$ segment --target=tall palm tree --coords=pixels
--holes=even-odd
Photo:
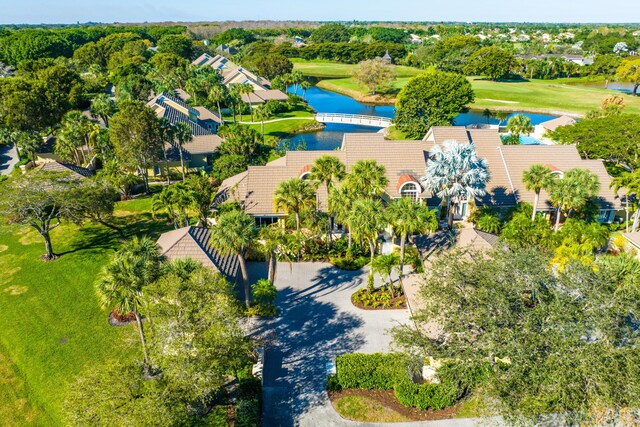
[[[315,191],[313,187],[309,182],[299,178],[293,178],[279,183],[274,195],[274,206],[276,211],[283,210],[288,214],[295,214],[296,224],[296,232],[300,233],[300,212],[314,208],[316,204],[316,200]]]
[[[107,93],[97,94],[92,103],[90,108],[92,116],[101,118],[104,122],[106,127],[109,128],[109,119],[114,113],[116,109],[116,105],[114,101],[110,97]]]
[[[507,127],[507,131],[515,138],[517,135],[518,139],[521,134],[529,134],[533,132],[534,128],[529,117],[522,114],[517,115],[513,116],[508,120]]]
[[[173,135],[177,144],[181,163],[182,179],[184,182],[185,176],[185,170],[183,150],[183,145],[193,140],[193,138],[190,126],[186,123],[182,122],[179,122],[174,125],[174,130]]]
[[[353,167],[350,172],[346,177],[346,184],[350,189],[356,198],[368,198],[380,196],[388,183],[385,173],[385,167],[372,160],[359,160]]]
[[[290,73],[291,79],[291,81],[294,85],[294,93],[297,95],[300,83],[304,80],[304,76],[302,72],[299,70],[294,70]]]
[[[340,182],[346,176],[346,169],[344,164],[336,157],[332,155],[324,155],[317,158],[311,168],[310,173],[310,178],[316,182],[324,184],[328,196],[329,192],[334,182]]]
[[[399,259],[397,255],[392,253],[387,255],[380,255],[374,258],[371,264],[371,269],[374,273],[378,273],[383,281],[384,284],[388,284],[390,293],[392,297],[395,297],[395,288],[391,280],[391,276],[393,272],[399,265]]]
[[[381,201],[367,198],[354,201],[351,212],[349,216],[349,223],[355,237],[366,240],[369,246],[370,254],[370,261],[373,262],[377,241],[380,233],[386,226],[383,207]],[[370,279],[374,276],[372,268],[369,273]]]
[[[222,121],[223,117],[221,110],[221,103],[227,102],[228,98],[228,91],[225,85],[221,83],[211,85],[211,87],[209,91],[208,100],[213,103],[216,104],[219,116]]]
[[[400,236],[400,280],[402,280],[404,269],[405,252],[406,242],[409,235],[416,233],[421,233],[432,232],[436,230],[438,224],[436,216],[434,212],[429,210],[428,206],[414,202],[411,198],[405,197],[393,201],[387,208],[387,217],[394,230],[394,233]]]
[[[490,176],[487,164],[484,160],[478,157],[474,145],[470,143],[461,144],[455,141],[445,141],[443,145],[435,145],[431,152],[431,156],[426,166],[426,176],[422,179],[422,183],[425,188],[447,202],[448,214],[448,226],[452,229],[455,208],[462,202],[485,194],[486,183]]]
[[[539,198],[541,190],[550,187],[553,177],[551,169],[543,165],[537,164],[533,164],[528,170],[524,171],[522,179],[526,189],[535,192],[534,205],[533,203],[532,221],[535,220]]]
[[[595,197],[600,188],[600,184],[597,175],[586,169],[575,168],[566,172],[562,178],[556,179],[550,189],[550,196],[553,206],[557,207],[556,219],[554,229],[558,231],[560,223],[560,217],[564,213],[568,218],[574,210],[579,209],[585,206],[591,197]]]
[[[258,106],[254,111],[257,121],[258,119],[261,123],[261,129],[262,139],[264,143],[265,133],[265,127],[264,129],[265,120],[268,120],[271,115],[271,112],[269,108],[266,104],[261,104],[263,105]]]
[[[171,183],[169,163],[167,155],[167,145],[170,146],[172,145],[175,138],[175,128],[168,119],[163,117],[159,119],[159,125],[161,136],[163,143],[162,151],[165,165],[165,169],[167,177],[167,184]]]
[[[241,85],[236,83],[229,85],[228,92],[228,100],[231,106],[233,113],[233,122],[236,123],[236,117],[237,107],[241,102]]]
[[[243,94],[247,95],[251,118],[251,122],[253,122],[253,109],[251,99],[251,94],[253,93],[254,89],[253,85],[249,83],[244,83],[239,85],[239,94]],[[242,121],[242,116],[241,119]]]
[[[152,210],[154,214],[159,211],[165,211],[169,218],[174,224],[174,228],[178,229],[182,226],[189,226],[190,223],[189,218],[188,211],[193,205],[194,199],[192,195],[192,191],[183,183],[180,182],[173,185],[164,187],[160,192],[153,195],[152,200]]]
[[[211,233],[210,244],[215,248],[223,255],[236,255],[239,263],[244,284],[245,302],[246,306],[250,307],[250,294],[249,283],[245,259],[244,257],[247,249],[254,244],[257,235],[257,231],[254,220],[243,211],[230,211],[221,214],[217,219],[217,223],[211,229]]]
[[[12,138],[15,142],[16,147],[18,147],[21,153],[28,155],[31,159],[32,163],[36,163],[36,156],[38,151],[43,143],[43,139],[37,132],[33,131],[19,131],[12,134]],[[75,145],[74,147],[74,153],[75,151]]]
[[[329,193],[328,202],[328,211],[335,219],[339,223],[347,228],[348,236],[348,250],[350,251],[352,247],[352,235],[351,228],[349,224],[349,218],[354,198],[345,185],[340,188],[332,187]]]
[[[151,239],[147,237],[140,239],[135,237],[123,245],[114,256],[111,262],[104,267],[96,282],[96,291],[102,308],[114,310],[121,314],[131,313],[135,315],[138,330],[144,357],[144,361],[146,369],[150,365],[143,325],[140,312],[144,287],[152,282],[157,278],[160,262],[157,244]]]
[[[640,170],[638,169],[633,172],[624,173],[612,180],[611,186],[617,194],[620,189],[624,189],[626,198],[628,200],[630,195],[635,195],[637,199],[640,194]],[[640,206],[636,206],[631,229],[631,233],[637,231],[640,224]]]
[[[286,248],[289,236],[284,228],[280,227],[277,223],[261,228],[259,232],[259,237],[264,247],[264,250],[267,257],[268,275],[268,280],[272,285],[274,282],[278,255],[282,256],[286,256]]]
[[[303,91],[303,98],[307,97],[306,96],[306,91],[312,87],[311,83],[307,80],[305,80],[300,83],[300,86]]]

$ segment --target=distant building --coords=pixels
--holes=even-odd
[[[225,53],[232,55],[234,55],[238,53],[238,50],[233,47],[229,46],[225,44],[222,44],[217,47],[216,46],[216,51],[222,52]]]
[[[567,54],[541,54],[537,55],[517,55],[518,58],[526,60],[535,59],[542,60],[552,58],[560,58],[574,63],[580,66],[591,65],[594,61],[593,57],[585,57],[581,55]]]
[[[574,118],[567,116],[561,116],[554,119],[540,123],[534,127],[533,136],[538,139],[544,138],[549,132],[555,131],[558,127],[570,125],[577,123]]]
[[[40,166],[38,170],[42,171],[59,172],[68,172],[70,177],[79,180],[81,180],[92,177],[94,173],[90,170],[86,168],[67,163],[65,163],[53,160],[49,160],[51,161],[46,161]]]
[[[389,64],[393,63],[392,62],[392,59],[388,51],[389,50],[387,50],[382,58],[383,60]]]
[[[418,44],[423,44],[423,41],[421,37],[415,34],[410,34],[410,39],[409,41],[410,43],[420,45]]]

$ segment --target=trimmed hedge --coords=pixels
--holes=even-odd
[[[336,366],[339,384],[343,388],[378,389],[392,389],[395,383],[407,375],[406,367],[407,365],[405,356],[397,354],[384,354],[380,353],[368,354],[353,353],[336,357]]]
[[[460,399],[469,393],[474,387],[483,382],[492,371],[491,367],[487,364],[474,367],[466,367],[460,364],[452,363],[444,364],[438,371],[441,383],[416,384],[409,377],[410,360],[406,355],[398,354],[365,354],[356,353],[339,356],[336,359],[337,376],[330,379],[330,389],[349,388],[394,390],[394,394],[401,404],[408,407],[415,407],[423,410],[430,409],[439,410],[453,405]]]

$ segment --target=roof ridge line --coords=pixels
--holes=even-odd
[[[518,202],[519,204],[518,197],[518,196],[515,190],[509,169],[505,158],[504,157],[502,150],[502,146],[501,145],[497,147],[497,148],[500,154],[501,160],[502,158],[503,165],[505,168],[506,174],[517,206]]]

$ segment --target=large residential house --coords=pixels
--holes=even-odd
[[[213,155],[223,141],[216,133],[218,128],[222,123],[222,119],[215,113],[204,107],[193,107],[185,103],[189,96],[183,90],[172,94],[162,92],[146,104],[154,111],[159,118],[166,118],[171,124],[184,123],[189,125],[192,135],[192,141],[186,143],[181,147],[187,168],[196,170],[203,169],[211,165]],[[164,147],[170,162],[170,168],[177,169],[180,165],[179,145],[166,142]],[[158,164],[153,169],[153,174],[160,175],[162,165]]]
[[[264,103],[270,99],[275,99],[281,101],[289,99],[286,94],[279,90],[272,90],[270,81],[234,63],[223,55],[218,55],[212,56],[205,53],[192,62],[193,65],[202,66],[209,66],[217,70],[223,78],[223,82],[227,87],[232,84],[251,84],[255,91],[248,97],[243,94],[243,101],[247,103],[256,104]]]
[[[358,160],[374,160],[385,167],[388,183],[383,197],[387,202],[394,198],[407,197],[421,201],[434,209],[439,209],[442,201],[422,187],[421,180],[425,174],[430,151],[435,144],[442,145],[445,141],[468,142],[473,143],[479,156],[487,161],[491,175],[486,188],[486,195],[473,201],[476,205],[503,208],[512,207],[523,201],[533,203],[534,193],[526,189],[522,179],[523,172],[534,164],[544,164],[561,177],[566,170],[577,168],[586,168],[597,174],[601,185],[598,197],[601,209],[600,221],[607,223],[613,221],[615,211],[622,209],[620,201],[610,188],[611,180],[601,160],[582,160],[574,145],[523,145],[503,146],[497,129],[468,129],[463,126],[432,127],[421,141],[386,141],[383,135],[375,133],[357,134],[345,134],[341,149],[337,151],[290,151],[285,156],[262,166],[250,166],[248,170],[223,181],[213,205],[229,200],[238,201],[246,212],[254,217],[259,225],[274,223],[286,213],[274,209],[274,193],[279,183],[295,177],[304,179],[309,173],[315,159],[323,155],[335,155],[346,167],[348,173]],[[324,187],[320,186],[317,193],[317,206],[322,211],[327,212],[327,195]],[[542,191],[538,207],[541,212],[554,211],[547,193]],[[460,204],[455,215],[456,219],[466,218],[470,212],[469,205],[472,201],[468,200]]]

